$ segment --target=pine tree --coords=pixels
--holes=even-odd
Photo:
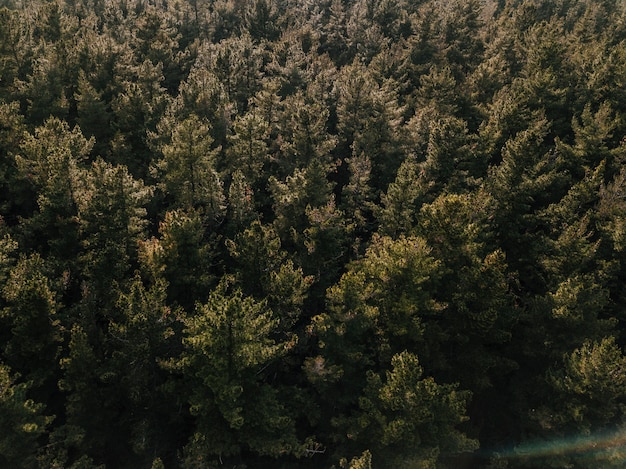
[[[112,136],[111,121],[111,113],[107,108],[107,104],[102,97],[103,93],[98,91],[89,81],[84,72],[81,71],[78,81],[77,90],[74,97],[77,103],[77,122],[81,130],[86,137],[95,139],[94,149],[94,153],[104,156],[109,152],[108,143]]]
[[[26,134],[24,119],[19,110],[19,102],[8,104],[0,103],[0,154],[5,155],[0,162],[0,213],[8,222],[13,223],[18,216],[27,216],[31,214],[35,207],[33,188],[17,182],[20,178],[15,158],[15,154],[19,153],[19,147]]]
[[[233,173],[231,182],[228,189],[227,206],[227,226],[226,231],[232,236],[236,233],[244,229],[253,221],[259,218],[255,201],[253,189],[247,180],[242,171],[237,170]]]
[[[183,417],[177,417],[177,405],[175,397],[169,394],[170,388],[168,373],[161,365],[181,351],[180,336],[175,333],[181,328],[176,310],[166,306],[166,282],[158,281],[148,288],[137,274],[126,291],[120,293],[116,306],[118,310],[118,320],[109,324],[104,367],[111,373],[119,374],[116,390],[119,394],[117,400],[127,408],[120,414],[118,422],[120,430],[126,432],[128,440],[110,458],[118,464],[142,464],[158,455],[166,461],[171,461],[172,455],[184,442]]]
[[[368,377],[386,369],[395,354],[404,351],[423,356],[426,362],[432,364],[435,358],[429,355],[440,338],[435,324],[441,307],[433,297],[433,291],[440,275],[440,263],[430,255],[430,250],[423,239],[402,237],[395,241],[387,237],[375,236],[363,259],[355,261],[337,284],[328,289],[326,312],[312,318],[311,332],[317,340],[318,354],[310,356],[305,360],[304,371],[317,393],[321,415],[320,430],[328,441],[335,441],[337,451],[360,452],[378,438],[372,434],[359,439],[359,412],[355,413],[363,399],[367,396]],[[354,441],[360,442],[356,447]]]
[[[350,174],[349,181],[342,189],[340,208],[345,214],[348,232],[355,240],[355,248],[357,248],[356,244],[368,238],[373,230],[374,222],[373,214],[376,207],[374,204],[374,190],[371,185],[371,163],[365,154],[360,155],[354,155],[350,158],[346,160]]]
[[[391,81],[378,85],[367,68],[357,62],[342,69],[335,84],[335,92],[337,96],[337,117],[338,143],[337,153],[344,158],[363,153],[370,159],[372,166],[372,186],[383,189],[392,181],[402,160],[401,141],[398,130],[402,119],[402,107],[398,105],[397,98],[394,89],[395,84]]]
[[[137,242],[142,239],[147,223],[145,206],[152,195],[152,187],[145,187],[142,181],[135,180],[124,166],[114,166],[98,158],[92,165],[89,171],[83,174],[81,180],[83,186],[77,198],[81,245],[83,250],[79,257],[81,261],[83,273],[87,281],[84,287],[93,301],[103,307],[115,301],[113,285],[124,282],[132,266],[137,266]]]
[[[160,237],[145,241],[140,243],[140,261],[148,277],[154,281],[167,280],[168,302],[181,306],[188,312],[193,311],[196,301],[204,301],[210,287],[214,282],[216,275],[215,262],[215,251],[216,235],[206,231],[202,214],[196,211],[186,212],[182,210],[167,211],[164,219],[159,225]]]
[[[211,44],[207,51],[206,61],[208,68],[214,72],[224,87],[229,100],[234,104],[237,111],[242,114],[248,110],[248,101],[260,88],[261,78],[263,74],[264,56],[260,45],[255,44],[249,34],[245,33],[237,37],[230,37],[218,43]]]
[[[302,268],[297,268],[281,246],[280,238],[271,225],[267,226],[255,221],[249,227],[227,243],[230,255],[236,262],[236,277],[237,283],[245,294],[261,300],[267,301],[268,306],[280,320],[276,328],[282,335],[291,333],[292,329],[301,318],[303,305],[313,278],[303,274]]]
[[[281,167],[281,173],[285,175],[290,174],[296,169],[320,165],[329,172],[333,169],[332,152],[336,143],[335,137],[329,134],[327,128],[329,116],[329,111],[322,103],[314,102],[300,92],[284,100],[284,114],[280,134],[281,144],[280,148],[281,152],[280,157],[277,162]]]
[[[25,66],[31,53],[30,47],[27,47],[24,29],[23,19],[18,11],[2,6],[0,9],[0,30],[0,76],[2,76],[2,82],[0,82],[0,98],[5,99],[9,99],[16,91],[17,80],[22,79]]]
[[[53,419],[42,414],[45,405],[35,402],[27,395],[30,387],[29,383],[19,382],[8,366],[0,362],[0,463],[9,467],[16,467],[33,468],[38,467],[36,458],[40,448],[39,438],[46,432],[46,428]]]
[[[115,95],[111,103],[111,108],[113,112],[113,125],[117,130],[112,142],[112,155],[115,163],[122,164],[126,166],[134,177],[143,178],[147,176],[149,166],[152,159],[149,147],[148,136],[157,130],[157,125],[164,114],[170,100],[162,85],[164,80],[162,63],[154,64],[148,59],[136,64],[131,50],[125,49],[115,68]]]
[[[284,390],[271,385],[268,378],[278,359],[289,351],[289,342],[276,342],[270,337],[278,321],[265,304],[244,296],[239,289],[229,287],[227,279],[223,279],[206,304],[200,305],[195,313],[187,319],[184,342],[185,348],[178,364],[189,381],[188,402],[196,423],[195,432],[187,447],[187,451],[202,458],[202,464],[210,464],[218,459],[236,461],[248,453],[276,457],[296,451],[299,445],[295,431],[293,416]]]
[[[260,115],[257,110],[252,110],[241,117],[237,118],[233,124],[233,134],[229,136],[228,140],[230,145],[227,150],[228,165],[226,171],[229,175],[236,171],[240,171],[248,183],[257,188],[257,182],[260,178],[265,164],[269,158],[268,146],[266,142],[269,130],[268,124]]]
[[[432,183],[428,183],[423,175],[424,171],[420,166],[414,156],[410,154],[402,163],[399,169],[395,180],[388,187],[386,193],[381,195],[381,206],[377,208],[375,212],[380,226],[378,232],[395,238],[403,234],[408,235],[412,233],[416,224],[419,210]]]
[[[201,211],[209,222],[218,223],[222,216],[224,208],[224,200],[223,187],[215,168],[215,162],[217,150],[213,148],[213,140],[210,134],[210,125],[192,114],[184,120],[175,124],[171,130],[171,141],[162,146],[163,157],[156,164],[156,175],[164,192],[172,198],[171,208],[180,208],[190,211],[196,209]]]
[[[170,113],[179,120],[195,116],[202,121],[209,124],[210,132],[216,147],[225,146],[226,142],[227,131],[231,124],[231,115],[234,110],[226,91],[224,82],[217,76],[215,71],[211,69],[211,65],[204,62],[201,58],[203,50],[199,51],[200,56],[190,71],[185,81],[181,82],[176,99],[172,102],[171,109],[166,116],[161,133],[169,134],[177,122],[167,122]]]
[[[391,370],[386,372],[384,382],[378,374],[370,372],[364,397],[359,400],[360,411],[356,415],[357,426],[348,429],[355,440],[364,439],[372,452],[372,462],[410,468],[436,465],[441,454],[467,452],[477,448],[477,441],[470,439],[458,429],[459,424],[467,420],[464,411],[470,393],[457,390],[455,385],[440,385],[431,377],[424,377],[422,368],[417,357],[409,352],[403,352],[393,356],[391,360]]]
[[[15,157],[20,179],[33,187],[36,193],[37,210],[26,220],[24,233],[27,237],[26,245],[36,249],[44,256],[52,255],[58,262],[68,262],[71,268],[77,257],[78,239],[77,202],[82,163],[89,157],[94,141],[85,139],[79,128],[70,129],[67,123],[56,118],[50,118],[43,126],[36,128],[34,134],[28,134],[20,146],[20,152]]]
[[[117,377],[116,373],[106,373],[102,368],[97,349],[92,342],[93,340],[81,325],[75,324],[71,328],[66,355],[60,361],[62,376],[58,384],[60,390],[65,393],[65,420],[51,432],[50,438],[52,443],[47,452],[46,458],[64,466],[93,466],[106,460],[107,454],[106,448],[112,444],[119,448],[125,446],[119,441],[125,438],[125,432],[118,432],[117,422],[119,415],[115,408],[119,403],[117,392],[110,392]],[[90,330],[94,329],[93,324],[87,324]],[[101,333],[96,331],[96,337]]]
[[[56,365],[60,349],[63,328],[55,295],[51,282],[46,275],[44,262],[38,254],[27,257],[23,256],[9,272],[2,291],[2,296],[5,305],[0,312],[0,320],[8,334],[3,334],[2,360],[12,371],[20,374],[41,397],[41,401],[48,402],[54,392],[54,383],[56,376]]]

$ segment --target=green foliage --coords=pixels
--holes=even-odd
[[[142,63],[118,63],[114,70],[117,83],[110,105],[113,112],[114,125],[117,130],[111,145],[111,153],[117,163],[127,166],[132,174],[137,177],[145,177],[149,166],[150,156],[148,145],[148,136],[157,129],[157,125],[165,111],[169,100],[162,85],[164,80],[162,63],[155,64],[146,58]],[[132,54],[131,50],[126,50],[125,54]]]
[[[81,243],[83,248],[80,258],[84,267],[83,272],[88,282],[86,286],[90,293],[101,300],[114,300],[110,295],[114,283],[123,283],[131,266],[137,260],[137,243],[142,237],[147,223],[145,206],[152,194],[152,188],[144,186],[143,182],[135,180],[124,166],[114,166],[99,159],[92,164],[89,173],[82,177],[83,186],[77,201]]]
[[[376,374],[369,374],[366,397],[360,399],[359,405],[365,414],[359,421],[360,427],[372,426],[376,440],[371,443],[376,457],[396,465],[407,467],[422,467],[434,464],[440,453],[469,451],[477,448],[477,442],[470,439],[454,428],[461,422],[467,419],[464,415],[466,401],[470,395],[466,392],[458,392],[452,385],[439,385],[431,378],[422,378],[423,371],[416,356],[406,351],[393,356],[391,360],[392,370],[386,372],[386,378],[384,382]]]
[[[101,456],[103,446],[107,440],[102,438],[111,428],[111,424],[114,417],[103,399],[104,390],[98,386],[106,383],[106,376],[99,376],[99,369],[97,357],[93,347],[89,342],[89,337],[81,326],[75,324],[71,330],[67,356],[63,357],[59,363],[64,376],[59,381],[59,389],[67,394],[65,414],[67,421],[64,425],[55,429],[53,438],[60,441],[62,449],[66,452],[75,448],[79,453]],[[97,426],[91,425],[97,422]]]
[[[18,176],[18,171],[15,159],[11,157],[19,151],[19,147],[25,133],[24,119],[19,110],[19,102],[14,102],[9,104],[0,103],[0,152],[5,156],[0,163],[0,212],[3,217],[8,216],[15,217],[29,212],[34,204],[32,200],[32,193],[22,184],[17,184]]]
[[[364,154],[370,159],[372,166],[372,179],[375,187],[382,188],[392,180],[402,158],[400,151],[401,141],[398,129],[402,120],[403,109],[398,103],[398,98],[395,92],[396,83],[388,81],[381,85],[375,82],[371,72],[364,66],[356,62],[351,65],[343,68],[338,74],[335,84],[335,92],[337,96],[337,129],[340,140],[339,147],[343,152],[350,148],[354,154]]]
[[[289,171],[298,168],[309,167],[318,163],[329,170],[332,165],[330,154],[336,143],[335,137],[327,133],[327,124],[330,112],[321,104],[310,100],[298,93],[285,101],[285,121],[282,130],[281,152],[287,161],[278,161]]]
[[[365,154],[354,155],[350,158],[346,159],[350,174],[349,182],[342,187],[341,204],[340,208],[344,213],[348,223],[347,229],[351,232],[355,233],[357,242],[360,240],[359,235],[366,235],[372,228],[372,212],[376,209],[373,202],[374,196],[373,189],[370,184],[371,172],[371,163],[369,159]]]
[[[626,87],[626,8],[616,0],[319,0],[158,0],[0,0],[0,411],[0,467],[301,467],[623,467],[624,452],[611,442],[620,437],[624,423],[622,385],[626,249]]]
[[[441,307],[431,294],[440,275],[440,263],[430,255],[430,249],[422,238],[402,237],[396,241],[386,237],[375,237],[363,260],[357,261],[335,286],[331,287],[328,292],[329,313],[320,317],[320,333],[329,334],[329,338],[323,338],[324,347],[338,348],[328,350],[329,358],[347,360],[360,368],[380,353],[382,362],[389,359],[392,353],[405,349],[414,350],[424,339],[423,319],[437,314]],[[360,354],[341,352],[345,346],[363,349]],[[346,341],[341,337],[345,334],[359,334],[353,339]],[[365,340],[363,335],[372,332],[376,340]],[[363,356],[365,350],[370,350]],[[377,355],[371,356],[372,351]]]
[[[200,212],[196,211],[186,212],[182,210],[175,210],[166,212],[165,218],[159,225],[160,238],[148,240],[140,243],[140,260],[147,274],[154,280],[166,279],[168,287],[168,297],[170,301],[181,306],[187,311],[192,311],[196,302],[207,296],[208,289],[215,279],[211,271],[214,259],[213,247],[206,240],[208,236],[203,225],[203,218]]]
[[[237,170],[233,173],[231,182],[228,189],[227,206],[227,224],[230,228],[229,232],[237,232],[248,226],[254,220],[258,217],[255,204],[253,189],[241,170]]]
[[[99,91],[90,83],[82,69],[78,79],[77,90],[74,97],[76,101],[77,113],[77,122],[85,136],[92,137],[95,139],[94,151],[102,155],[107,151],[106,143],[111,139],[112,135],[111,120],[112,116],[103,97],[103,93]]]
[[[178,365],[189,375],[189,401],[191,413],[196,419],[198,432],[189,443],[188,451],[204,453],[203,461],[210,464],[211,460],[226,457],[238,457],[244,452],[277,457],[282,454],[295,452],[298,446],[293,419],[288,404],[281,397],[285,391],[271,385],[268,381],[269,371],[279,358],[285,354],[293,344],[286,342],[277,342],[270,338],[278,323],[271,310],[267,310],[265,304],[257,302],[252,298],[243,296],[241,290],[229,288],[229,279],[224,278],[210,295],[207,304],[199,305],[196,312],[185,320],[186,325],[184,343],[185,348]]]
[[[402,234],[411,234],[416,224],[416,220],[421,204],[430,186],[421,175],[420,166],[411,154],[402,163],[397,173],[396,178],[388,187],[387,192],[381,196],[381,206],[377,214],[380,226],[379,232],[395,237]]]
[[[27,396],[30,387],[29,383],[19,382],[11,372],[10,368],[4,364],[0,364],[0,461],[4,465],[15,467],[33,468],[37,467],[36,455],[40,448],[38,441],[39,437],[44,434],[52,419],[41,414],[45,404],[35,402]]]
[[[229,173],[233,173],[237,170],[242,172],[243,175],[250,184],[254,184],[260,176],[264,165],[269,158],[268,146],[265,141],[269,130],[268,124],[257,112],[251,111],[236,120],[233,125],[233,134],[229,139],[230,145],[228,149],[229,159],[231,161]]]
[[[56,313],[58,309],[50,282],[44,272],[44,263],[39,255],[33,253],[32,257],[22,257],[10,271],[2,290],[2,297],[7,304],[0,312],[0,319],[4,329],[11,332],[9,336],[4,336],[2,351],[3,361],[35,386],[42,386],[48,377],[54,374],[56,359],[58,355],[58,347],[61,337],[61,325]]]
[[[365,450],[360,457],[356,457],[351,460],[349,464],[348,464],[347,460],[343,459],[340,464],[340,467],[346,467],[349,469],[372,469],[372,456],[370,450]]]
[[[245,293],[259,299],[265,299],[271,309],[279,319],[276,329],[288,333],[300,318],[303,305],[313,278],[303,274],[302,268],[296,268],[292,260],[288,258],[287,254],[281,247],[281,242],[275,230],[270,226],[265,226],[256,220],[245,230],[237,235],[234,240],[229,240],[227,244],[230,254],[237,264],[236,275],[237,282]]]
[[[165,144],[162,149],[163,157],[157,163],[157,169],[162,175],[162,190],[173,198],[173,208],[182,208],[188,210],[201,209],[209,220],[218,220],[222,215],[224,199],[222,184],[215,169],[215,163],[216,151],[212,148],[213,140],[210,134],[210,128],[208,124],[202,121],[195,115],[191,115],[171,128],[171,143]]]
[[[5,99],[9,95],[15,91],[15,79],[19,77],[20,70],[23,66],[29,53],[24,44],[25,40],[22,24],[23,20],[18,11],[2,6],[0,9],[0,24],[2,24],[0,31],[0,76],[2,76],[3,84],[0,96]]]
[[[147,288],[137,275],[127,291],[120,294],[117,304],[119,320],[109,325],[108,349],[110,350],[110,358],[106,364],[111,373],[120,373],[119,382],[120,400],[126,401],[131,411],[120,414],[119,423],[127,432],[133,455],[119,455],[119,459],[125,457],[129,460],[143,461],[156,454],[165,456],[176,448],[176,444],[180,444],[180,437],[171,441],[160,432],[158,428],[170,428],[173,432],[181,424],[171,417],[175,413],[176,403],[166,393],[167,374],[161,365],[180,349],[180,340],[175,333],[175,329],[180,329],[175,310],[166,305],[166,288],[162,281]]]
[[[68,123],[51,117],[43,126],[36,128],[34,134],[27,134],[20,146],[20,152],[15,157],[20,179],[24,184],[30,184],[35,192],[38,210],[26,222],[28,239],[27,243],[44,253],[49,254],[57,258],[71,262],[75,260],[78,243],[77,200],[80,189],[81,165],[88,157],[93,146],[93,140],[86,140],[78,127],[70,130]]]
[[[624,395],[622,383],[625,378],[623,368],[626,361],[614,338],[610,337],[597,342],[586,341],[582,346],[564,357],[564,370],[553,378],[555,387],[558,391],[568,396],[567,403],[569,418],[583,426],[590,421],[597,425],[604,425],[613,421],[621,421]]]
[[[442,263],[443,274],[436,295],[437,299],[445,305],[439,325],[443,339],[439,353],[442,375],[459,381],[477,394],[489,388],[501,373],[513,366],[507,359],[491,349],[495,344],[506,344],[510,339],[513,326],[519,318],[513,307],[513,301],[507,277],[508,269],[504,252],[498,249],[490,253],[485,242],[490,234],[482,231],[485,227],[484,219],[488,216],[488,197],[484,194],[471,195],[445,195],[422,207],[420,212],[418,232],[422,234],[433,247],[433,253]],[[476,372],[471,367],[478,364],[480,371]]]

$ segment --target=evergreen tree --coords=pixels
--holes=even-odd
[[[372,182],[375,187],[383,189],[393,180],[402,159],[401,142],[398,131],[402,118],[402,108],[398,105],[393,82],[388,82],[379,86],[365,67],[355,62],[355,63],[342,69],[335,84],[337,99],[337,127],[339,139],[337,152],[343,157],[364,153],[370,159],[372,166]]]
[[[402,163],[399,169],[395,180],[388,187],[386,193],[381,195],[381,206],[377,208],[376,213],[380,225],[379,233],[395,237],[412,233],[417,221],[417,215],[426,195],[430,185],[423,175],[425,171],[421,169],[414,156],[410,154]]]
[[[185,81],[181,82],[176,99],[171,106],[172,110],[170,113],[180,121],[193,115],[209,124],[210,134],[217,146],[226,144],[226,135],[231,123],[232,106],[226,92],[225,85],[210,67],[210,65],[201,60],[201,53]],[[161,133],[169,134],[177,122],[165,122]]]
[[[0,363],[0,462],[4,465],[11,467],[38,468],[36,456],[40,449],[39,437],[46,433],[46,428],[50,423],[52,419],[41,414],[45,404],[37,403],[28,397],[29,383],[19,382],[8,366]]]
[[[3,100],[11,97],[15,93],[18,80],[24,78],[23,74],[27,67],[31,52],[26,42],[26,36],[23,30],[24,29],[23,18],[18,11],[2,6],[0,9],[0,30],[0,75],[3,79],[0,83],[0,96]]]
[[[95,139],[94,149],[94,153],[105,156],[109,151],[108,144],[112,136],[111,121],[111,114],[103,97],[103,93],[97,91],[87,78],[83,71],[79,76],[77,88],[74,98],[77,103],[77,122],[83,134],[87,137]]]
[[[166,284],[160,281],[147,288],[139,276],[135,276],[127,291],[120,293],[117,304],[119,319],[109,325],[107,341],[107,361],[105,365],[108,372],[117,374],[118,402],[124,402],[127,407],[119,416],[118,424],[121,431],[125,431],[127,439],[113,456],[116,465],[145,464],[158,456],[172,465],[178,449],[184,444],[185,431],[184,418],[178,411],[175,397],[170,394],[171,388],[167,371],[161,365],[181,351],[180,336],[175,333],[182,327],[177,318],[179,312],[166,305]]]
[[[350,173],[349,182],[342,188],[340,209],[344,212],[347,225],[346,229],[354,239],[356,248],[356,243],[360,243],[364,238],[368,238],[373,228],[373,213],[375,209],[374,200],[374,191],[371,185],[370,179],[371,175],[371,161],[363,154],[359,155],[354,155],[350,158],[346,160]]]
[[[227,171],[230,175],[236,171],[240,171],[245,180],[254,187],[258,187],[257,182],[260,178],[263,172],[264,164],[269,160],[269,153],[268,146],[266,142],[269,130],[268,124],[260,115],[257,111],[252,110],[236,120],[233,124],[233,134],[228,137],[230,146],[227,150],[228,163]]]
[[[147,224],[145,206],[152,194],[152,188],[144,186],[143,182],[135,180],[124,166],[114,166],[99,159],[92,164],[89,172],[81,177],[83,185],[78,200],[78,214],[81,243],[84,251],[79,255],[87,283],[84,287],[91,300],[102,307],[109,306],[115,301],[113,286],[124,282],[130,269],[137,262],[137,242],[142,239],[144,230]]]
[[[319,355],[307,358],[305,365],[306,375],[318,393],[323,417],[323,433],[331,441],[337,441],[337,451],[352,450],[351,435],[356,438],[359,416],[352,414],[366,392],[369,375],[385,369],[395,354],[405,351],[425,357],[429,363],[437,357],[430,357],[431,348],[439,339],[436,326],[432,329],[427,325],[432,320],[434,326],[441,306],[431,295],[440,274],[440,263],[430,255],[430,250],[422,239],[402,237],[396,241],[386,237],[374,237],[363,260],[355,261],[338,283],[327,291],[327,312],[312,318],[312,331],[318,339]]]
[[[140,258],[142,266],[150,278],[154,281],[162,279],[167,280],[168,301],[181,306],[188,312],[193,311],[196,301],[203,301],[208,293],[208,289],[215,281],[216,273],[214,268],[215,260],[214,245],[216,241],[216,235],[206,231],[201,213],[195,211],[187,212],[180,210],[166,212],[164,220],[159,224],[160,238],[155,238],[140,243]]]
[[[248,101],[260,88],[261,77],[263,76],[264,55],[260,46],[254,43],[249,34],[245,33],[238,37],[230,37],[218,43],[211,44],[207,51],[206,61],[208,68],[214,72],[224,87],[229,100],[236,106],[236,110],[243,114],[248,110]]]
[[[288,390],[273,386],[268,380],[277,360],[286,353],[292,345],[288,342],[276,342],[270,337],[278,321],[265,304],[244,296],[239,288],[231,289],[224,278],[211,294],[207,303],[199,306],[195,314],[187,318],[184,342],[185,348],[178,364],[189,379],[188,402],[196,423],[194,435],[186,447],[188,465],[193,460],[208,465],[220,460],[245,462],[245,453],[276,457],[298,451],[299,444],[294,427],[294,409],[290,409],[290,400],[286,399]]]
[[[116,93],[111,103],[114,118],[113,125],[117,131],[112,142],[112,155],[116,163],[125,165],[134,176],[140,178],[146,177],[151,159],[148,137],[156,128],[167,107],[169,99],[162,84],[164,79],[162,63],[153,64],[150,60],[146,59],[139,63],[135,62],[132,51],[126,49],[117,63],[115,69]]]
[[[625,5],[617,0],[316,0],[32,0],[0,0],[0,459],[0,467],[343,467],[623,467],[626,456],[618,444],[624,421],[623,366],[626,245],[626,170]]]
[[[355,426],[348,429],[353,440],[366,439],[372,452],[372,463],[405,467],[410,468],[436,465],[439,458],[445,454],[471,451],[477,447],[477,442],[469,438],[457,429],[458,425],[467,419],[464,410],[469,393],[457,391],[453,385],[439,385],[430,377],[423,377],[423,371],[416,356],[406,351],[393,356],[391,360],[391,369],[385,373],[385,380],[373,373],[369,374],[365,396],[360,399]]]
[[[171,128],[171,142],[162,146],[163,158],[156,162],[157,176],[161,182],[162,190],[173,199],[172,208],[181,208],[189,211],[195,209],[200,210],[209,222],[217,223],[221,218],[224,208],[224,198],[222,184],[215,169],[215,160],[217,151],[212,147],[213,142],[208,124],[192,115]]]
[[[74,465],[92,467],[98,463],[106,461],[108,448],[110,444],[120,448],[126,446],[122,441],[126,438],[124,432],[118,432],[117,422],[119,414],[116,410],[117,393],[110,392],[117,374],[105,373],[98,358],[98,352],[93,346],[87,333],[82,326],[76,324],[71,328],[67,354],[60,361],[62,376],[58,384],[61,391],[65,393],[65,420],[51,432],[51,446],[47,452],[46,459],[52,461],[57,465],[70,466]],[[93,330],[93,325],[89,323],[89,328]]]
[[[231,235],[245,228],[254,220],[258,218],[253,189],[245,177],[242,171],[237,170],[233,173],[231,182],[228,189],[227,206],[227,231]]]
[[[37,249],[44,256],[50,255],[60,262],[67,262],[72,269],[77,257],[78,239],[77,203],[81,172],[81,164],[90,154],[94,140],[86,140],[78,127],[70,130],[68,123],[52,117],[43,126],[36,128],[34,134],[28,134],[20,146],[20,151],[15,158],[21,182],[31,185],[36,193],[37,210],[25,220],[24,233],[26,246]]]
[[[13,224],[18,216],[28,216],[33,211],[35,206],[32,187],[25,187],[17,182],[19,178],[19,173],[14,155],[19,152],[19,147],[26,133],[23,116],[19,113],[19,102],[8,104],[0,103],[0,152],[3,156],[0,162],[0,213],[8,223]]]
[[[12,371],[18,373],[31,384],[32,392],[37,392],[41,401],[48,403],[55,390],[56,367],[62,335],[62,327],[59,309],[50,280],[46,276],[44,262],[38,254],[21,258],[14,267],[10,270],[1,294],[6,306],[0,311],[0,319],[5,331],[2,350],[2,360]]]
[[[276,328],[283,334],[289,334],[293,328],[301,319],[302,308],[313,278],[303,274],[302,268],[296,268],[286,252],[282,248],[280,238],[271,225],[267,227],[256,220],[245,230],[237,235],[234,239],[227,242],[229,252],[236,264],[236,277],[237,283],[245,294],[267,301],[268,306],[280,320]]]

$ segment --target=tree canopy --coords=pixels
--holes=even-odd
[[[0,466],[32,468],[485,468],[616,468],[625,466],[626,404],[626,167],[626,3],[615,0],[113,0],[0,0]]]

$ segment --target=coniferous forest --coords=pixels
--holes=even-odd
[[[0,0],[0,468],[235,468],[242,469],[625,468],[626,461],[626,5],[619,0]]]

